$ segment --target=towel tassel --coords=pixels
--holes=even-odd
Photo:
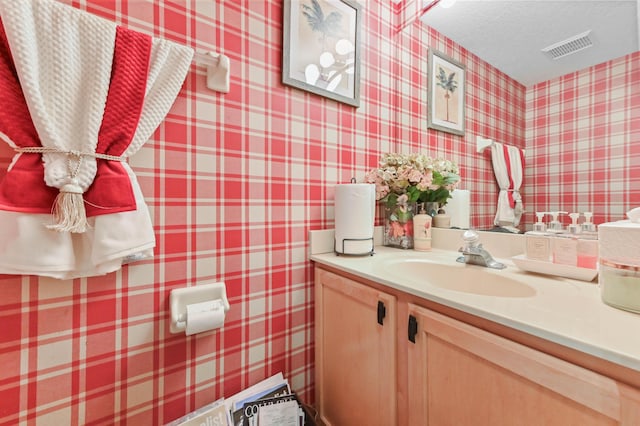
[[[15,147],[14,150],[21,154],[48,153],[60,153],[68,155],[68,161],[69,177],[67,183],[61,187],[52,207],[52,213],[55,224],[47,225],[47,228],[60,232],[84,233],[90,227],[87,218],[84,204],[83,191],[76,178],[84,157],[90,157],[113,161],[125,161],[126,157],[93,152],[84,152],[73,150],[65,151],[52,147]]]
[[[84,202],[82,189],[73,178],[72,182],[66,184],[62,187],[54,202],[52,209],[52,215],[55,223],[51,225],[47,225],[47,228],[60,232],[83,233],[89,228]]]

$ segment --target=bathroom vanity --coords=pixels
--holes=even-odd
[[[315,263],[316,404],[322,420],[326,425],[513,425],[569,425],[640,424],[640,341],[636,331],[640,326],[640,315],[618,310],[600,302],[598,284],[525,273],[504,258],[507,268],[501,271],[456,262],[457,251],[436,249],[426,253],[377,246],[374,256],[358,257],[336,256],[333,252],[318,253],[312,240],[311,258]]]

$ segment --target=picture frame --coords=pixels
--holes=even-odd
[[[357,107],[360,105],[360,78],[361,6],[357,2],[349,0],[284,0],[283,22],[282,83],[287,85]]]
[[[466,67],[460,62],[440,52],[429,48],[428,57],[428,87],[427,126],[429,128],[454,134],[464,136],[465,132],[465,104],[466,82]]]

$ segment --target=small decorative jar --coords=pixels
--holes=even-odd
[[[451,216],[447,215],[444,209],[440,208],[438,211],[438,214],[433,217],[433,226],[439,228],[450,228],[451,220]]]

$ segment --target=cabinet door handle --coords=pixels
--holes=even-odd
[[[416,341],[416,337],[418,330],[417,318],[412,315],[409,316],[408,325],[408,339],[413,343],[417,342]]]
[[[378,301],[377,310],[377,322],[381,325],[383,325],[383,320],[386,315],[386,308],[383,301]]]

